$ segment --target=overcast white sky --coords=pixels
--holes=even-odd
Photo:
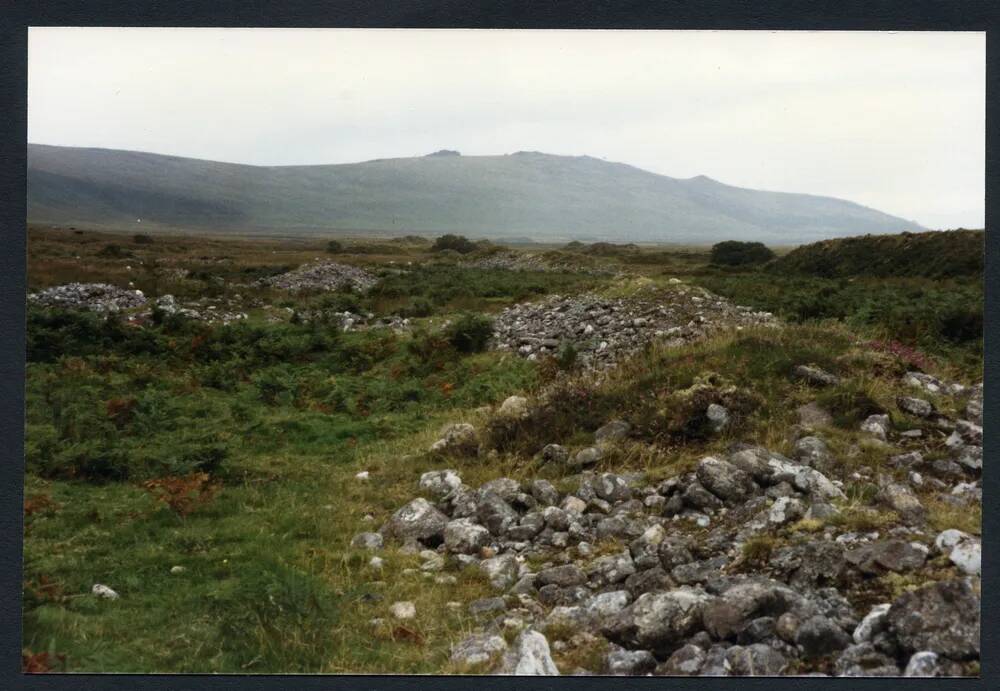
[[[29,142],[130,149],[252,164],[334,163],[419,155],[447,147],[468,154],[502,154],[524,149],[571,155],[586,154],[681,178],[703,174],[735,186],[839,196],[937,228],[984,226],[985,104],[985,33],[505,31],[437,30],[32,28],[29,33]]]

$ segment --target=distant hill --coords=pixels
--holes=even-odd
[[[767,270],[781,274],[805,274],[829,278],[836,277],[866,276],[877,277],[910,276],[942,278],[982,274],[984,265],[985,234],[983,230],[959,230],[940,232],[908,233],[893,235],[876,235],[829,240],[801,246],[768,265]]]
[[[775,244],[795,244],[829,237],[922,230],[918,224],[840,199],[810,195],[760,191],[729,186],[703,176],[681,180],[586,156],[570,157],[531,152],[494,156],[463,156],[449,149],[418,158],[384,159],[352,164],[297,166],[252,166],[117,150],[28,145],[28,221],[61,225],[247,233],[322,234],[346,233],[417,234],[460,233],[475,237],[528,237],[539,241],[594,240],[681,242],[704,244],[724,240],[755,240]]]

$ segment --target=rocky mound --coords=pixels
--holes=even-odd
[[[581,472],[568,493],[544,479],[519,481],[504,476],[470,488],[453,468],[424,473],[418,482],[421,495],[396,511],[376,533],[360,533],[352,545],[378,551],[390,540],[423,558],[421,570],[440,584],[455,582],[449,571],[477,568],[496,590],[496,596],[461,604],[479,624],[477,632],[453,645],[451,663],[457,669],[512,674],[558,674],[561,655],[586,648],[598,652],[593,668],[561,670],[576,673],[727,676],[805,674],[844,676],[947,676],[979,673],[981,540],[956,529],[934,530],[923,502],[929,499],[965,508],[981,502],[981,387],[959,387],[913,371],[902,380],[914,389],[963,397],[965,419],[949,419],[928,400],[906,396],[896,402],[901,411],[924,420],[927,434],[947,433],[951,458],[925,461],[917,451],[892,457],[888,468],[857,467],[849,473],[819,436],[798,436],[791,458],[761,446],[733,444],[726,453],[703,457],[693,470],[652,484],[641,473]],[[430,453],[452,458],[482,454],[475,427],[460,423],[446,428]],[[896,431],[888,415],[866,419],[857,434],[875,443],[905,445],[921,438],[914,430]],[[618,419],[597,430],[591,451],[627,440],[631,425]],[[569,450],[551,443],[538,453],[541,461],[571,470],[580,466]],[[530,408],[527,399],[512,396],[497,410],[497,416],[524,416]],[[793,376],[812,377],[820,387],[822,370],[807,367]]]
[[[127,290],[108,284],[95,284],[71,283],[53,287],[34,293],[29,294],[27,298],[30,303],[45,307],[68,309],[83,309],[101,313],[113,313],[141,307],[147,302],[141,290]]]
[[[494,323],[495,348],[514,351],[530,360],[545,354],[553,354],[569,343],[575,348],[582,363],[591,366],[609,366],[626,355],[636,351],[655,338],[663,338],[675,344],[691,341],[723,328],[738,328],[754,325],[777,325],[771,314],[736,305],[701,288],[680,285],[671,290],[646,290],[632,297],[608,298],[590,293],[572,297],[553,296],[541,302],[515,305],[500,313]]]
[[[296,292],[304,290],[317,290],[332,291],[347,287],[363,292],[374,286],[378,279],[371,273],[363,269],[349,265],[333,262],[319,262],[321,263],[308,264],[286,273],[261,279],[255,282],[255,286],[276,288]]]
[[[498,269],[514,271],[560,272],[569,271],[593,275],[612,275],[618,272],[614,267],[607,265],[586,266],[570,258],[551,255],[527,254],[511,250],[495,252],[487,256],[463,262],[459,265],[467,268]]]

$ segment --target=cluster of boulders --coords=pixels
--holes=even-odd
[[[113,285],[98,283],[70,283],[45,289],[27,296],[29,303],[45,307],[68,309],[82,309],[102,313],[114,313],[139,308],[146,304],[146,298],[141,290],[123,289]]]
[[[234,322],[247,319],[248,314],[232,304],[229,300],[221,299],[205,298],[189,302],[181,303],[171,294],[165,294],[155,299],[152,303],[152,308],[157,309],[168,315],[178,315],[191,319],[212,323],[228,324]],[[151,309],[133,314],[133,320],[140,322],[151,318],[153,313]],[[240,296],[236,295],[233,300],[240,300]]]
[[[317,321],[328,323],[332,322],[338,324],[343,331],[358,331],[370,329],[390,329],[398,333],[405,332],[411,328],[410,319],[396,315],[378,316],[371,312],[361,313],[351,311],[309,310],[295,313],[291,308],[287,308],[289,315],[296,314],[302,323]]]
[[[979,673],[981,539],[955,528],[937,532],[927,520],[926,497],[964,507],[981,501],[982,386],[964,387],[911,371],[902,381],[935,396],[953,396],[965,417],[950,419],[916,391],[895,401],[901,413],[926,424],[897,429],[888,415],[871,416],[858,429],[858,441],[901,450],[939,438],[952,455],[925,462],[917,449],[891,455],[885,468],[849,466],[821,438],[830,416],[815,403],[800,407],[801,424],[792,431],[790,457],[760,446],[736,442],[726,453],[703,457],[691,471],[653,483],[640,473],[592,472],[609,445],[628,443],[632,428],[625,420],[612,420],[594,432],[593,445],[572,452],[559,444],[546,444],[536,455],[541,464],[558,466],[568,492],[541,478],[523,481],[500,477],[475,488],[466,485],[454,468],[423,473],[418,481],[421,495],[396,511],[377,532],[357,534],[352,545],[377,551],[391,541],[424,560],[418,572],[443,584],[456,582],[449,570],[478,569],[497,594],[462,605],[480,625],[474,634],[454,643],[451,658],[453,668],[509,674],[558,674],[561,655],[584,649],[596,650],[598,663],[560,670],[574,674],[705,675],[963,676]],[[429,451],[444,458],[483,453],[474,425],[462,423],[447,426]],[[815,386],[831,386],[839,380],[815,366],[797,367],[791,375]],[[529,415],[529,400],[513,395],[495,413],[513,419]]]
[[[486,256],[460,262],[460,266],[471,268],[492,269],[499,269],[511,271],[562,272],[568,271],[591,275],[610,275],[618,272],[613,266],[607,265],[587,266],[568,258],[557,258],[550,255],[528,254],[511,250],[494,252]]]
[[[667,291],[643,291],[631,297],[609,298],[590,293],[571,297],[553,296],[541,302],[519,304],[502,311],[494,322],[495,348],[513,351],[531,360],[545,354],[554,354],[567,345],[572,345],[584,366],[610,366],[625,355],[636,351],[655,338],[664,338],[671,344],[678,345],[701,337],[717,329],[777,324],[771,314],[739,306],[700,288],[681,285]]]
[[[276,288],[293,292],[308,290],[334,291],[349,287],[358,291],[366,291],[375,285],[378,279],[374,274],[358,267],[340,263],[327,261],[304,265],[292,271],[275,276],[260,279],[254,283],[255,286]]]

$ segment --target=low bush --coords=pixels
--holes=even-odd
[[[713,245],[710,254],[710,263],[721,266],[745,266],[762,264],[774,258],[774,253],[762,243],[756,242],[725,241]]]
[[[447,234],[437,238],[431,248],[431,251],[436,252],[447,250],[452,250],[461,254],[466,254],[477,250],[477,245],[462,235]]]
[[[493,332],[493,320],[482,315],[471,313],[466,313],[456,319],[447,327],[446,334],[449,342],[457,351],[465,353],[483,352],[492,336]]]

